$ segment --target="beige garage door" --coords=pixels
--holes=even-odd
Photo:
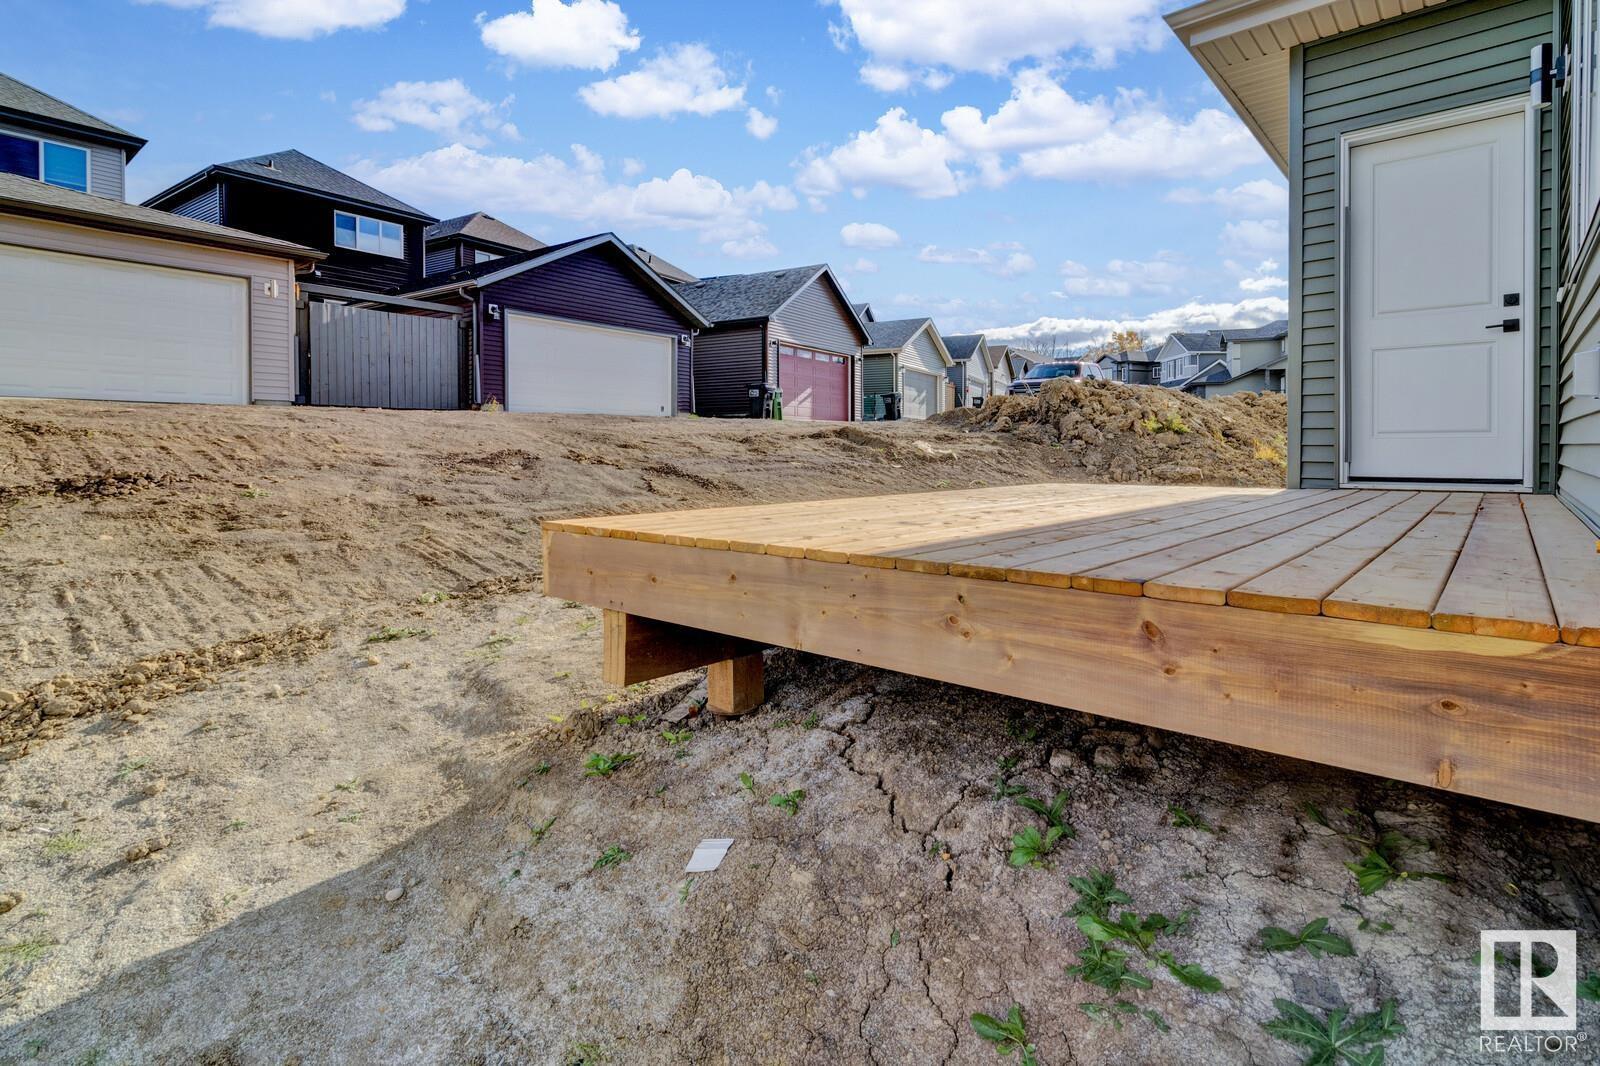
[[[86,399],[243,404],[248,398],[248,283],[246,279],[0,245],[0,395]]]
[[[674,372],[675,337],[513,313],[506,317],[506,408],[510,411],[668,416],[675,409]]]
[[[944,380],[926,373],[905,368],[902,373],[902,388],[904,404],[904,417],[922,419],[936,413],[938,392]]]

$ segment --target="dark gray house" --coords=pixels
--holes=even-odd
[[[435,223],[425,229],[425,275],[431,276],[546,247],[545,243],[487,214],[476,212]]]
[[[520,253],[435,276],[408,297],[463,306],[469,311],[473,338],[474,401],[498,400],[509,411],[660,416],[693,410],[695,334],[710,324],[615,234],[604,233]]]
[[[1150,384],[1155,382],[1160,364],[1161,346],[1152,346],[1142,350],[1122,351],[1102,355],[1097,361],[1107,379],[1129,384]]]
[[[957,406],[980,406],[992,393],[992,377],[987,346],[983,334],[946,335],[942,338],[953,365],[946,369],[946,375],[955,388]]]
[[[828,265],[819,264],[767,272],[713,277],[676,285],[676,292],[712,324],[695,340],[694,409],[700,416],[748,416],[750,386],[763,383],[782,389],[784,418],[843,421],[856,418],[861,406],[861,348],[868,338],[867,331]]]
[[[209,166],[145,201],[145,206],[314,248],[326,256],[301,279],[364,293],[392,295],[415,287],[424,278],[424,233],[437,219],[297,150],[286,150]]]
[[[58,187],[120,201],[124,199],[124,168],[147,141],[6,75],[0,73],[0,172],[43,182]]]

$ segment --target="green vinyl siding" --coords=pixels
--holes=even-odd
[[[1576,396],[1572,383],[1576,359],[1600,345],[1600,234],[1600,227],[1572,212],[1570,141],[1563,139],[1558,164],[1560,209],[1559,246],[1562,250],[1564,294],[1560,317],[1560,358],[1555,387],[1558,416],[1558,442],[1557,488],[1563,499],[1600,534],[1600,399]],[[1570,41],[1570,5],[1563,5],[1563,42]],[[1566,123],[1566,99],[1558,93],[1556,121]],[[1585,238],[1577,255],[1573,251],[1573,227],[1578,227]]]
[[[862,358],[863,402],[865,408],[866,398],[895,391],[895,357],[891,355],[867,355]],[[869,412],[864,409],[863,414],[864,418]]]
[[[1290,482],[1307,488],[1337,485],[1339,477],[1339,408],[1337,356],[1341,317],[1338,304],[1339,141],[1344,133],[1526,93],[1530,48],[1553,37],[1553,0],[1468,0],[1295,49],[1291,57],[1290,234],[1291,257],[1290,364],[1288,382],[1291,424]],[[1537,380],[1533,383],[1539,411],[1536,486],[1549,492],[1555,477],[1554,323],[1555,161],[1551,111],[1541,111],[1538,205]]]

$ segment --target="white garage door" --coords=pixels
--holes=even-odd
[[[0,245],[0,395],[13,396],[239,404],[247,401],[248,280],[236,278]]]
[[[507,315],[505,407],[510,411],[639,415],[668,415],[676,408],[673,380],[675,338],[518,314]]]
[[[937,390],[943,382],[932,375],[923,372],[906,369],[902,371],[902,387],[904,407],[904,418],[926,418],[936,412]]]

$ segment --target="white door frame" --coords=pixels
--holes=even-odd
[[[1540,305],[1537,271],[1538,251],[1538,164],[1539,110],[1525,94],[1425,115],[1341,134],[1338,159],[1339,207],[1337,221],[1337,294],[1336,397],[1340,406],[1336,429],[1341,488],[1367,486],[1437,490],[1458,484],[1479,491],[1531,492],[1535,477],[1539,401],[1536,371]],[[1350,330],[1348,233],[1351,189],[1349,159],[1354,147],[1513,114],[1524,116],[1525,169],[1524,194],[1523,344],[1525,396],[1524,423],[1524,478],[1522,484],[1490,484],[1467,482],[1431,482],[1405,483],[1354,480],[1350,473],[1350,422],[1352,407],[1348,367]]]
[[[945,378],[932,372],[919,367],[901,366],[900,371],[900,378],[897,383],[899,392],[904,396],[904,374],[920,374],[927,378],[932,379],[933,383],[930,389],[930,400],[931,408],[929,416],[942,413],[942,389]]]
[[[511,375],[509,353],[510,321],[512,317],[655,338],[666,338],[670,341],[671,359],[666,417],[675,417],[678,413],[679,334],[616,326],[565,317],[518,310],[506,307],[502,309],[503,319],[501,343],[502,351],[502,391],[509,396]],[[618,417],[646,417],[642,416],[613,416]]]

